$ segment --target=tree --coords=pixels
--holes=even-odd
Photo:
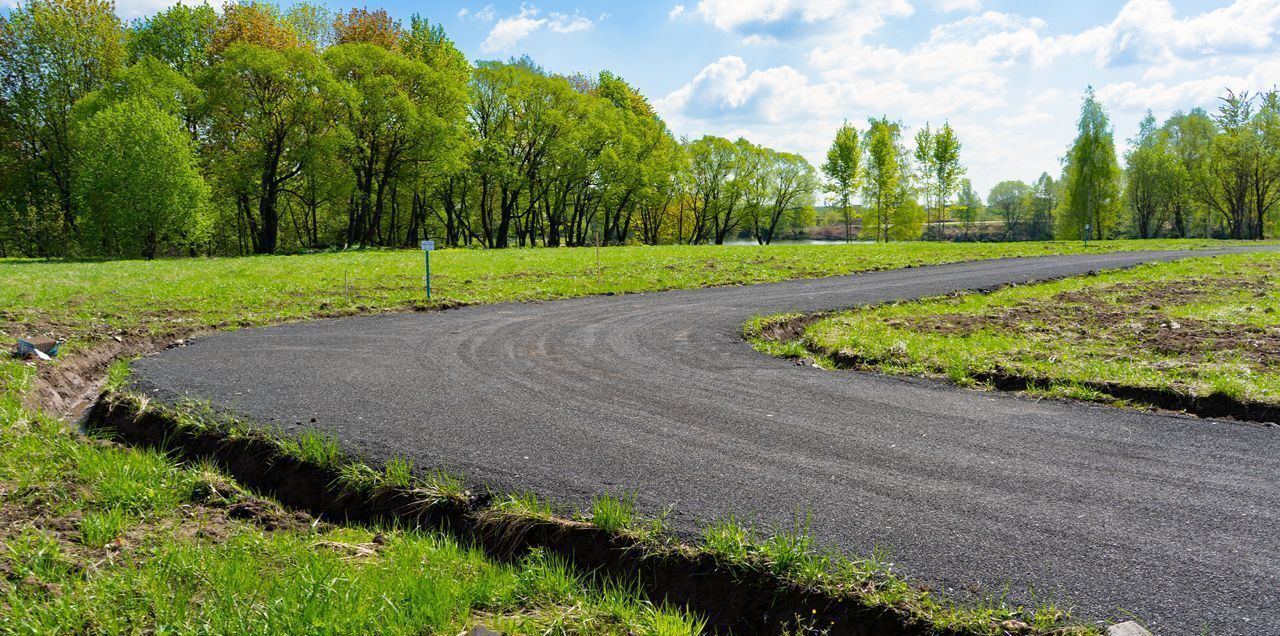
[[[712,225],[718,225],[722,213],[727,220],[732,221],[733,213],[731,198],[726,192],[737,167],[737,148],[727,139],[711,136],[706,136],[687,145],[689,156],[693,201],[691,210],[694,224],[689,239],[689,243],[702,243],[716,236]],[[731,206],[722,212],[724,206]]]
[[[1204,165],[1204,173],[1198,176],[1206,181],[1200,192],[1207,208],[1219,214],[1231,238],[1237,239],[1250,238],[1252,232],[1250,194],[1256,145],[1250,127],[1252,116],[1252,101],[1247,93],[1237,94],[1229,90],[1213,119],[1217,132],[1210,144],[1209,160]]]
[[[397,50],[403,30],[400,23],[392,18],[382,9],[372,11],[362,8],[352,8],[345,15],[340,14],[335,17],[333,23],[333,32],[336,44],[368,43],[389,50]]]
[[[292,5],[283,17],[283,21],[296,35],[300,44],[319,52],[334,44],[336,36],[334,29],[334,24],[338,17],[329,9],[323,5],[304,1]]]
[[[932,177],[933,193],[938,214],[937,223],[944,222],[948,202],[956,193],[960,180],[967,170],[960,163],[961,144],[949,122],[945,122],[933,137]],[[939,229],[934,238],[943,238],[943,232]]]
[[[956,214],[960,221],[963,229],[963,240],[968,241],[976,221],[980,215],[983,204],[981,197],[973,188],[969,179],[961,179],[957,201]]]
[[[1059,204],[1060,196],[1060,184],[1056,181],[1046,172],[1041,175],[1032,186],[1030,198],[1030,220],[1028,228],[1027,238],[1031,240],[1048,240],[1053,238],[1054,222],[1053,214]]]
[[[1086,91],[1078,124],[1078,135],[1067,153],[1063,176],[1064,186],[1063,213],[1059,217],[1058,237],[1066,239],[1085,237],[1087,227],[1095,240],[1109,237],[1117,221],[1121,205],[1120,190],[1120,171],[1116,157],[1113,134],[1107,114],[1090,86]]]
[[[278,203],[281,194],[303,170],[308,130],[317,130],[311,124],[334,117],[341,87],[313,52],[298,47],[278,51],[251,44],[234,44],[223,52],[222,60],[212,67],[203,79],[210,122],[208,149],[216,166],[224,194],[233,201],[237,212],[237,221],[255,253],[273,253],[277,247],[280,219]]]
[[[43,207],[47,199],[57,200],[59,225],[44,229],[53,236],[75,237],[77,217],[71,142],[72,108],[78,99],[98,88],[121,67],[125,56],[123,31],[110,2],[99,0],[35,0],[14,9],[7,18],[0,16],[0,119],[17,145],[15,152],[18,169],[25,173],[25,194],[13,193],[26,205]],[[34,212],[28,218],[47,218],[51,215]],[[67,241],[53,241],[45,246],[53,249]]]
[[[812,209],[814,195],[818,187],[816,172],[810,163],[800,155],[782,153],[766,148],[762,148],[763,164],[760,171],[763,195],[760,208],[754,215],[752,232],[759,244],[766,245],[771,243],[782,228],[795,227],[807,211]]]
[[[823,173],[828,179],[825,189],[834,196],[844,223],[846,243],[851,240],[852,214],[852,199],[862,186],[863,172],[862,168],[863,152],[859,131],[846,121],[837,131],[822,168]]]
[[[209,53],[216,58],[221,57],[228,49],[237,44],[249,44],[276,51],[283,51],[299,47],[301,43],[298,33],[284,19],[275,6],[267,3],[250,1],[246,2],[225,4],[209,46]]]
[[[903,164],[904,151],[899,140],[901,125],[883,118],[870,120],[865,143],[867,148],[866,177],[864,184],[864,203],[867,208],[863,221],[863,232],[878,242],[890,240],[890,229],[894,214],[901,205],[905,182]]]
[[[164,249],[197,243],[202,233],[201,220],[209,198],[209,189],[200,173],[191,140],[179,119],[146,99],[130,98],[107,105],[78,126],[75,133],[77,169],[76,192],[85,219],[83,241],[87,251],[113,256],[140,256],[151,259]]]
[[[209,52],[218,23],[217,13],[207,4],[190,6],[179,3],[146,19],[134,22],[130,27],[128,41],[129,58],[134,64],[148,56],[169,66],[189,79],[194,77],[196,71],[207,64]]]
[[[1250,180],[1251,199],[1253,204],[1252,237],[1256,239],[1264,238],[1268,217],[1280,199],[1280,92],[1274,89],[1258,95],[1259,107],[1250,125],[1253,138],[1252,173]]]
[[[410,169],[420,169],[432,162],[449,163],[449,154],[459,146],[454,138],[463,115],[465,88],[459,78],[441,75],[424,63],[407,58],[374,44],[341,44],[327,50],[324,57],[337,79],[348,87],[343,119],[350,134],[350,143],[345,156],[355,178],[356,187],[347,235],[348,244],[370,245],[391,242],[382,233],[382,221],[398,186],[408,178]]]
[[[1149,110],[1140,124],[1138,135],[1130,141],[1130,147],[1126,153],[1126,201],[1131,212],[1134,228],[1139,238],[1148,238],[1156,236],[1172,211],[1178,191],[1177,159],[1169,146],[1167,133],[1158,128],[1153,114]]]
[[[1210,181],[1207,177],[1213,139],[1216,134],[1214,122],[1203,109],[1197,108],[1185,113],[1177,112],[1165,122],[1163,129],[1175,159],[1174,172],[1176,189],[1173,195],[1173,207],[1171,211],[1171,220],[1175,235],[1184,238],[1190,236],[1194,228],[1204,228],[1204,237],[1212,237],[1211,224],[1213,220],[1204,202],[1209,198]]]
[[[1005,235],[1005,240],[1014,240],[1018,235],[1026,218],[1028,205],[1031,199],[1032,189],[1025,182],[1014,180],[1008,180],[999,183],[993,188],[987,198],[987,204],[990,209],[1000,214],[1004,221]]]
[[[935,203],[935,135],[927,121],[925,126],[916,132],[915,137],[916,144],[913,155],[918,172],[920,191],[923,195],[924,201],[923,209],[930,234],[929,239],[935,239],[935,211],[933,207]]]

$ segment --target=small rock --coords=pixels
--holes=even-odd
[[[1135,621],[1128,621],[1126,622],[1117,624],[1109,627],[1106,632],[1106,636],[1152,636],[1151,632],[1146,629]]]

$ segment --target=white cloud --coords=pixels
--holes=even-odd
[[[492,22],[496,17],[496,10],[493,4],[487,4],[480,10],[473,12],[467,8],[463,8],[458,11],[457,16],[462,19],[470,18],[482,22]]]
[[[700,16],[720,30],[781,36],[801,36],[835,29],[847,32],[850,28],[860,31],[870,32],[882,24],[887,17],[909,17],[914,10],[909,0],[700,0],[696,10]]]
[[[673,20],[678,18],[684,15],[686,11],[685,5],[681,4],[675,4],[668,14],[668,19]]]
[[[589,18],[577,14],[571,15],[553,12],[544,17],[540,17],[540,12],[534,5],[523,4],[518,15],[500,18],[480,46],[481,50],[486,53],[511,52],[517,44],[537,31],[544,29],[553,33],[564,34],[579,32],[593,28],[595,22]],[[601,19],[607,17],[602,14]]]
[[[934,0],[934,4],[939,11],[946,12],[964,11],[973,12],[979,11],[982,5],[981,0]]]
[[[922,0],[937,25],[913,41],[891,28],[895,20],[912,15],[913,5],[905,0],[704,0],[688,11],[718,30],[739,34],[739,46],[783,45],[769,51],[770,64],[754,66],[738,55],[725,55],[703,67],[691,80],[654,103],[677,134],[746,135],[754,141],[821,160],[834,130],[846,119],[862,127],[869,116],[887,115],[911,126],[948,119],[959,132],[974,185],[983,190],[1006,178],[1033,179],[1043,171],[1057,173],[1060,155],[1070,140],[1085,84],[1097,84],[1097,94],[1112,113],[1118,139],[1126,139],[1147,107],[1163,117],[1176,109],[1213,105],[1226,88],[1254,91],[1270,87],[1280,75],[1280,0],[1236,0],[1221,8],[1181,16],[1167,0],[1132,0],[1094,25],[1063,33],[1038,17],[984,10],[976,0]]]

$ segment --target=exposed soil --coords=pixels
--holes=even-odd
[[[986,330],[1066,341],[1124,341],[1139,350],[1180,357],[1189,362],[1197,362],[1209,357],[1221,358],[1224,353],[1237,355],[1242,362],[1259,367],[1280,365],[1280,326],[1265,327],[1174,317],[1166,312],[1167,308],[1188,304],[1207,297],[1231,293],[1246,293],[1261,297],[1273,288],[1266,279],[1207,278],[1191,281],[1164,281],[1157,283],[1122,283],[1085,291],[1060,292],[1047,300],[1025,301],[984,314],[947,313],[890,321],[888,325],[921,332],[948,335],[967,335]]]

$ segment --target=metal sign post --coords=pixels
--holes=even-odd
[[[431,279],[430,254],[434,249],[434,240],[424,240],[420,242],[420,249],[424,252],[425,264],[425,285],[426,297],[428,301],[431,299]]]
[[[1085,224],[1084,245],[1087,249],[1089,239],[1091,232],[1091,224]]]

